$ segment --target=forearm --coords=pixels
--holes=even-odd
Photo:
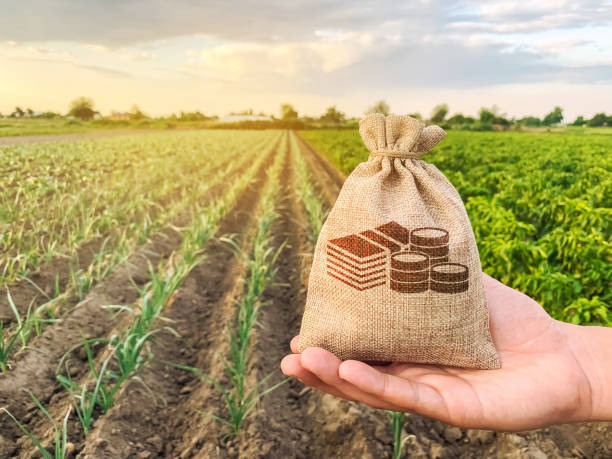
[[[612,421],[612,328],[589,326],[579,326],[564,324],[572,348],[576,358],[582,367],[590,384],[591,399],[589,402],[591,406],[584,410],[584,420],[605,421]]]

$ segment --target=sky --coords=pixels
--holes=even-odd
[[[185,110],[221,115],[248,108],[278,115],[280,103],[292,103],[301,115],[319,116],[332,104],[349,116],[362,116],[368,105],[385,98],[394,113],[419,113],[428,116],[435,105],[447,102],[451,113],[476,115],[480,107],[497,105],[507,117],[542,116],[556,105],[563,106],[566,121],[603,111],[612,112],[612,1],[446,1],[424,0],[400,1],[324,0],[263,1],[141,0],[0,0],[0,113],[10,113],[16,105],[42,111],[66,112],[72,99],[83,95],[94,99],[96,109],[107,115],[111,110],[126,111],[135,103],[153,117]]]

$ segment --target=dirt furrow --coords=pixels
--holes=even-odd
[[[133,303],[138,297],[136,286],[140,287],[148,281],[149,264],[155,266],[160,260],[168,257],[180,241],[180,235],[176,231],[168,230],[155,236],[140,250],[131,256],[128,261],[109,275],[105,281],[97,285],[77,307],[62,321],[46,328],[36,342],[36,348],[25,353],[19,361],[14,370],[0,376],[0,406],[7,407],[12,414],[23,421],[36,423],[39,413],[30,399],[27,391],[33,392],[45,405],[56,404],[58,396],[62,395],[55,376],[57,365],[62,355],[72,347],[86,339],[105,336],[112,330],[123,317],[123,313],[115,317],[103,307],[108,305]],[[10,457],[15,451],[15,442],[22,434],[8,417],[4,415],[0,417],[0,427],[3,439],[0,439],[0,457]],[[84,370],[86,362],[73,362],[72,367],[78,372],[79,365]]]
[[[192,215],[186,210],[166,229],[153,237],[101,283],[96,286],[76,308],[61,321],[45,329],[31,350],[25,351],[15,365],[15,369],[0,376],[0,403],[36,433],[44,432],[48,426],[47,421],[34,406],[27,391],[34,393],[57,419],[66,411],[69,402],[67,393],[60,388],[56,381],[55,374],[59,360],[68,349],[88,338],[109,336],[126,318],[124,313],[114,317],[103,306],[118,304],[130,304],[138,299],[138,291],[149,279],[149,269],[170,256],[181,240],[181,235],[174,228],[188,223]],[[29,449],[31,445],[7,416],[0,416],[0,457],[10,457],[22,448]],[[217,198],[232,180],[242,172],[238,170],[225,180],[213,187],[201,198],[207,202]],[[70,363],[73,379],[87,373],[87,364],[84,353],[80,353],[81,360],[72,358]],[[70,432],[80,432],[81,428],[72,417]],[[80,442],[80,434],[70,435],[72,441]]]
[[[303,155],[311,166],[313,175],[317,181],[324,183],[325,186],[322,186],[326,198],[333,204],[346,178],[342,172],[341,172],[328,160],[311,147],[309,143],[301,137],[298,133],[293,133],[297,138],[298,145]]]
[[[299,457],[386,457],[391,439],[385,424],[374,418],[360,406],[306,388],[299,382],[291,380],[263,398],[260,402],[256,414],[237,438],[226,445],[226,449],[220,452],[220,457]],[[298,333],[306,295],[307,275],[310,268],[312,247],[305,231],[307,227],[303,206],[297,197],[295,185],[298,179],[295,174],[295,167],[288,152],[282,175],[285,186],[280,195],[285,197],[281,203],[281,216],[274,228],[274,239],[277,246],[286,241],[286,246],[277,263],[278,270],[273,286],[267,289],[262,300],[264,305],[259,314],[260,327],[256,329],[253,342],[254,347],[252,361],[255,376],[251,385],[273,373],[279,374],[272,381],[280,380],[279,362],[288,353],[290,339]],[[319,185],[333,194],[331,180],[320,180]],[[319,179],[322,170],[313,175]],[[363,423],[364,418],[371,422]]]
[[[212,421],[203,417],[203,410],[209,409],[212,402],[220,398],[220,394],[211,391],[209,385],[190,373],[163,363],[172,362],[196,367],[216,377],[221,377],[223,372],[220,355],[227,355],[227,327],[235,313],[234,299],[242,292],[245,267],[233,254],[228,244],[213,239],[206,247],[206,260],[194,269],[185,280],[163,316],[180,335],[180,339],[170,334],[159,335],[153,348],[156,358],[140,376],[151,391],[134,381],[129,382],[120,395],[120,400],[96,425],[79,457],[85,458],[146,457],[189,457],[197,452],[207,439],[216,444],[214,420],[209,429],[202,429],[202,422]],[[234,235],[236,243],[240,246],[247,244],[247,236],[254,221],[254,213],[266,180],[266,171],[278,149],[278,144],[257,172],[253,183],[240,194],[235,204],[222,221],[217,234]]]

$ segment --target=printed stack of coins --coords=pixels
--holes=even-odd
[[[412,251],[397,252],[391,255],[391,265],[390,288],[398,292],[405,293],[416,293],[428,290],[429,286],[429,258],[426,254]]]
[[[424,227],[411,230],[410,236],[410,251],[419,252],[428,255],[430,264],[430,268],[440,263],[444,263],[449,261],[449,232],[441,228],[429,227]]]
[[[468,275],[469,275],[467,266],[457,263],[441,263],[432,267],[430,273],[430,289],[440,293],[458,293],[467,291],[469,286]]]

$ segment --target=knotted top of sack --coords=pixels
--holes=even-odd
[[[385,115],[378,113],[371,114],[360,120],[359,127],[360,134],[366,146],[371,153],[370,157],[377,156],[387,156],[401,158],[418,158],[436,145],[446,136],[446,132],[438,126],[433,125],[425,127],[422,122],[407,115]]]

